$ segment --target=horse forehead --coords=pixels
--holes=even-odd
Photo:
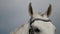
[[[37,21],[35,22],[31,25],[38,28],[44,33],[49,34],[53,34],[56,28],[52,23],[48,22],[49,23],[45,22],[41,22],[41,23]]]
[[[47,22],[39,21],[35,21],[32,25],[36,27],[43,28],[55,28],[55,27],[51,22]]]

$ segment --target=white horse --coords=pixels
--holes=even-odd
[[[36,14],[36,12],[34,15],[33,10],[30,2],[29,5],[29,13],[31,17],[29,23],[26,23],[18,28],[17,28],[15,32],[11,32],[10,34],[55,34],[56,27],[52,24],[52,22],[49,18],[49,17],[51,13],[51,5],[50,3],[48,9],[45,13],[41,14],[42,13],[38,14],[40,13]]]

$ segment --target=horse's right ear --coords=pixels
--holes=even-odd
[[[30,16],[33,16],[33,8],[32,10],[31,1],[29,4],[29,12]]]
[[[47,10],[44,15],[46,15],[48,18],[50,16],[52,8],[51,4],[49,4],[49,6]]]

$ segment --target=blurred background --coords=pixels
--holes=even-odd
[[[13,31],[22,24],[28,22],[30,17],[28,11],[28,6],[30,1],[32,4],[32,5],[34,12],[38,12],[36,13],[41,12],[42,12],[42,13],[46,11],[50,3],[52,6],[52,12],[50,18],[55,26],[56,26],[57,30],[56,28],[56,34],[60,34],[60,0],[0,0],[0,34],[8,34],[12,31]]]

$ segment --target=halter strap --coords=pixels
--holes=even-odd
[[[47,22],[51,22],[51,20],[50,19],[46,20],[38,18],[33,19],[33,17],[31,17],[30,22],[30,26],[33,22],[38,21],[42,21]]]
[[[31,22],[33,18],[32,16],[30,19],[30,25],[29,34],[34,34],[34,33],[33,29],[31,25]]]

